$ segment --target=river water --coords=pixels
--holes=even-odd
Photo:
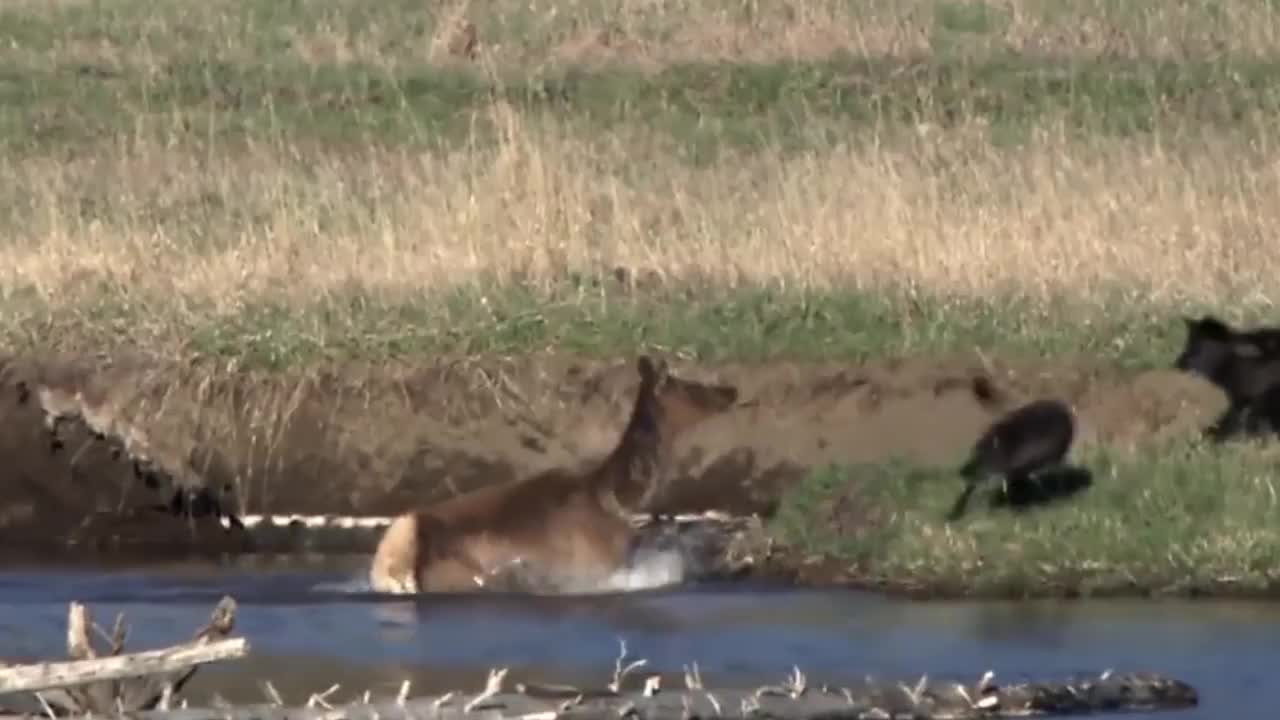
[[[1280,698],[1280,603],[1209,601],[1158,601],[912,602],[856,592],[715,586],[594,597],[550,598],[478,595],[401,600],[375,596],[361,590],[361,566],[354,561],[328,561],[325,565],[293,566],[202,563],[38,568],[9,564],[0,571],[0,657],[63,658],[67,603],[84,601],[99,624],[108,627],[118,611],[133,625],[128,648],[145,649],[188,639],[224,593],[239,602],[238,632],[251,641],[251,659],[203,668],[186,693],[196,703],[216,692],[233,701],[263,699],[257,680],[267,676],[287,701],[300,701],[339,682],[331,703],[371,691],[394,694],[406,678],[415,691],[480,690],[488,667],[509,666],[508,680],[604,684],[611,676],[620,638],[626,639],[630,658],[646,658],[643,674],[663,673],[665,685],[679,686],[682,666],[696,659],[707,684],[747,686],[780,680],[797,664],[815,684],[868,676],[913,680],[921,674],[971,680],[991,668],[999,679],[1050,678],[1106,669],[1159,671],[1191,682],[1201,693],[1200,708],[1161,715],[1177,718],[1272,718]]]

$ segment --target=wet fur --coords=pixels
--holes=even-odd
[[[1251,435],[1265,431],[1280,432],[1280,329],[1268,328],[1238,330],[1217,318],[1207,315],[1197,319],[1183,318],[1188,335],[1183,350],[1175,361],[1175,368],[1202,376],[1221,389],[1227,395],[1229,407],[1205,432],[1210,438],[1220,442],[1242,431]]]
[[[1031,481],[1034,474],[1048,467],[1061,464],[1074,441],[1075,421],[1072,411],[1065,403],[1054,399],[1038,399],[1019,407],[994,421],[975,444],[968,459],[958,472],[966,481],[964,489],[948,514],[948,520],[955,520],[962,516],[973,492],[990,474],[1002,475],[1009,487],[1024,485]]]
[[[665,460],[676,437],[706,419],[736,405],[738,393],[735,387],[704,385],[669,376],[665,363],[641,356],[636,363],[641,379],[631,417],[614,451],[589,473],[556,469],[519,482],[483,488],[398,517],[382,536],[371,566],[370,580],[375,592],[455,592],[489,587],[489,578],[504,586],[519,585],[521,578],[540,589],[572,590],[581,578],[605,578],[630,561],[637,535],[630,521],[631,514],[649,510],[665,480]]]

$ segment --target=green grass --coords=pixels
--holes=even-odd
[[[104,297],[91,305],[50,307],[36,300],[23,312],[20,294],[11,295],[6,309],[12,320],[0,329],[4,342],[13,350],[90,352],[140,346],[161,354],[234,358],[248,366],[285,370],[317,361],[401,359],[436,353],[507,356],[551,350],[601,357],[626,355],[641,347],[655,348],[708,362],[773,360],[860,360],[874,357],[981,351],[1002,356],[1081,358],[1132,368],[1168,366],[1182,344],[1183,329],[1176,313],[1115,303],[1099,306],[1063,300],[1056,305],[1010,297],[966,301],[879,293],[789,292],[765,289],[625,292],[600,288],[586,282],[548,293],[511,287],[470,287],[450,293],[396,302],[360,294],[327,297],[311,306],[249,304],[233,315],[217,314],[195,306]]]
[[[785,545],[805,555],[817,555],[848,569],[857,582],[925,594],[1005,596],[1195,593],[1264,593],[1280,589],[1280,501],[1277,497],[1274,455],[1243,442],[1214,449],[1186,439],[1147,446],[1131,454],[1099,448],[1080,453],[1076,463],[1093,473],[1093,485],[1075,496],[1019,512],[991,505],[982,490],[975,492],[966,515],[949,527],[943,520],[963,485],[953,470],[917,467],[904,462],[819,469],[787,495],[771,529]],[[839,530],[828,520],[834,500],[844,496],[860,517]]]
[[[389,67],[362,63],[318,64],[285,58],[266,64],[195,55],[172,57],[161,66],[97,68],[78,58],[0,70],[0,149],[9,154],[49,154],[129,137],[193,144],[261,142],[342,147],[374,144],[431,147],[492,137],[487,112],[499,98],[527,116],[568,124],[591,136],[637,125],[669,138],[693,162],[714,160],[720,147],[757,148],[768,145],[797,150],[828,144],[855,131],[898,127],[908,131],[923,122],[945,127],[964,121],[986,123],[993,143],[1018,143],[1031,129],[1051,121],[1080,136],[1163,132],[1169,134],[1215,128],[1252,130],[1280,110],[1280,62],[1270,59],[1185,62],[989,56],[970,59],[939,56],[914,60],[835,57],[823,61],[758,64],[678,63],[652,74],[625,67],[576,67],[490,77],[471,69],[417,62]]]

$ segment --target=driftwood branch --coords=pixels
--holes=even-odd
[[[197,631],[192,641],[172,647],[134,653],[123,653],[127,630],[119,615],[110,637],[94,624],[84,604],[72,602],[68,617],[67,642],[69,661],[0,667],[0,710],[23,713],[37,707],[46,716],[58,710],[73,715],[91,713],[112,715],[150,709],[166,702],[187,683],[201,664],[246,656],[249,644],[242,638],[227,638],[234,626],[236,605],[233,599],[225,596],[214,610],[209,623]],[[101,654],[94,646],[90,632],[91,627],[108,642],[108,647]]]
[[[249,649],[245,638],[233,638],[204,644],[187,644],[170,648],[124,654],[118,656],[0,668],[0,694],[24,691],[35,691],[81,685],[93,682],[131,678],[187,670],[200,664],[244,657]]]

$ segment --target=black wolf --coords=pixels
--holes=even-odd
[[[1075,419],[1070,407],[1057,399],[1038,399],[1016,408],[993,422],[975,444],[967,461],[960,469],[960,474],[966,481],[965,487],[948,515],[948,520],[958,519],[964,512],[971,494],[988,475],[995,474],[1004,476],[1007,491],[1024,490],[1034,474],[1047,467],[1061,464],[1070,449],[1075,437]]]
[[[1175,362],[1175,369],[1201,375],[1218,387],[1228,396],[1229,408],[1205,432],[1210,438],[1220,442],[1242,430],[1252,435],[1263,431],[1280,432],[1280,329],[1266,328],[1239,331],[1217,318],[1206,315],[1198,319],[1182,318],[1187,330],[1186,344]]]

